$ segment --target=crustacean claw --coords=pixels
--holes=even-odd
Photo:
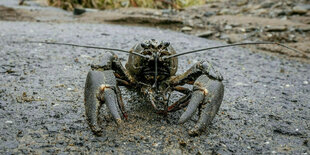
[[[118,100],[116,92],[116,80],[114,74],[115,73],[111,70],[101,72],[97,71],[90,71],[87,76],[84,93],[85,107],[86,118],[91,129],[95,134],[100,134],[101,132],[101,128],[98,123],[98,114],[102,104],[105,103],[111,113],[117,124],[121,123],[121,117],[118,111],[119,107]]]
[[[209,77],[205,75],[201,75],[195,82],[191,98],[186,110],[182,115],[179,120],[179,123],[183,123],[190,119],[197,109],[199,110],[199,117],[198,121],[195,126],[191,129],[189,131],[189,135],[194,136],[199,135],[202,130],[206,127],[208,127],[211,123],[215,116],[218,111],[222,101],[224,93],[224,88],[223,83],[219,81],[214,79],[210,79]]]

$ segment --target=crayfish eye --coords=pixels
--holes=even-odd
[[[170,44],[170,42],[164,42],[164,47],[168,47]]]

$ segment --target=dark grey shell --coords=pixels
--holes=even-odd
[[[142,59],[146,59],[136,55],[130,54],[127,62],[125,68],[126,66],[126,68],[132,76],[137,77],[135,78],[143,76],[142,69],[141,71],[143,64],[144,66]],[[170,76],[174,76],[176,74],[178,66],[178,60],[176,57],[170,59],[167,67],[169,67],[170,72]],[[134,52],[142,54],[144,50],[145,49],[141,46],[141,42],[140,44],[136,44],[130,51],[130,52]],[[170,56],[171,55],[176,54],[176,52],[170,44],[167,48],[167,50]],[[159,43],[155,40],[148,40],[142,43],[151,43],[151,45],[154,41],[157,45]]]

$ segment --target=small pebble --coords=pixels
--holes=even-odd
[[[293,13],[298,14],[306,14],[307,12],[307,8],[303,6],[299,5],[301,6],[295,6],[293,9]]]
[[[282,26],[268,26],[264,29],[268,32],[280,32],[285,31],[288,29],[286,28],[288,27],[284,26],[280,25]]]
[[[159,145],[159,143],[154,143],[152,144],[154,147],[158,147]]]
[[[14,123],[11,121],[6,121],[5,123],[10,124]]]
[[[187,145],[185,141],[184,140],[180,140],[179,143],[180,146],[185,147]]]
[[[91,58],[91,56],[87,55],[80,55],[81,58]]]
[[[232,27],[231,25],[226,25],[225,28],[225,30],[229,30],[233,28]]]
[[[199,37],[207,38],[213,35],[215,33],[212,31],[207,31],[203,32],[199,34],[196,35]]]
[[[217,13],[209,11],[207,12],[205,12],[204,15],[205,17],[209,17],[215,15]]]
[[[182,28],[181,31],[183,32],[187,31],[191,31],[193,29],[190,27],[186,26]]]
[[[303,84],[306,85],[310,82],[307,81],[303,81]]]

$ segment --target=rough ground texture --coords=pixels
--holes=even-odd
[[[1,33],[0,50],[0,129],[0,153],[53,153],[72,152],[143,153],[203,153],[273,153],[277,152],[294,154],[309,153],[310,113],[309,97],[310,65],[278,58],[259,53],[253,53],[240,48],[229,48],[181,57],[178,73],[182,73],[194,63],[203,59],[211,60],[224,75],[225,93],[223,104],[209,132],[197,137],[189,137],[186,131],[191,122],[184,126],[176,124],[181,112],[171,114],[166,118],[153,113],[149,104],[142,101],[137,101],[135,93],[130,94],[122,88],[129,117],[123,127],[116,127],[111,118],[107,115],[104,122],[105,134],[101,137],[96,137],[92,133],[85,122],[83,100],[83,91],[86,75],[90,68],[89,64],[99,61],[104,51],[93,50],[63,46],[59,46],[36,44],[8,43],[12,41],[35,40],[51,40],[92,45],[98,45],[128,49],[136,43],[151,37],[171,41],[173,45],[179,52],[202,47],[220,45],[216,42],[165,30],[137,27],[132,27],[98,24],[61,24],[17,22],[0,22]],[[126,61],[127,55],[120,55]]]
[[[159,29],[99,24],[72,23],[78,21],[71,16],[58,10],[50,15],[51,8],[44,10],[49,16],[36,12],[43,8],[31,7],[28,11],[38,15],[33,18],[37,21],[49,21],[47,22],[13,22],[3,18],[0,22],[0,145],[0,154],[26,154],[33,153],[37,154],[84,153],[104,153],[117,154],[121,153],[134,154],[138,153],[169,154],[205,154],[209,153],[230,154],[276,153],[293,154],[310,154],[310,95],[310,65],[302,62],[284,59],[262,53],[252,52],[238,47],[228,48],[180,57],[178,73],[182,73],[197,61],[206,59],[211,61],[224,76],[225,93],[223,102],[219,112],[208,131],[197,137],[191,137],[187,135],[187,128],[194,123],[195,118],[184,125],[177,125],[177,121],[183,111],[172,113],[166,118],[154,113],[149,103],[137,99],[137,94],[129,92],[122,88],[122,92],[129,116],[128,120],[120,127],[116,126],[106,109],[102,111],[103,127],[105,131],[102,137],[94,136],[87,125],[84,114],[83,94],[85,79],[91,63],[97,63],[106,51],[93,50],[74,47],[37,44],[11,43],[15,41],[35,40],[40,41],[48,40],[61,42],[103,46],[124,49],[129,49],[135,44],[143,40],[152,38],[170,41],[178,52],[183,52],[192,49],[220,45],[220,43],[180,33]],[[127,54],[118,54],[124,64],[127,59]],[[1,1],[0,5],[5,2],[7,6],[12,6],[14,1]],[[21,10],[17,6],[16,11],[27,12],[21,5]]]

